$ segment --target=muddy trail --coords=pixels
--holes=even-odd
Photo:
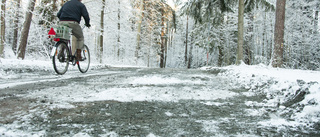
[[[33,82],[23,82],[1,89],[0,94],[0,136],[105,136],[202,136],[293,136],[297,135],[306,136],[320,136],[319,132],[315,129],[303,127],[279,126],[266,126],[265,122],[278,115],[276,106],[265,105],[266,96],[258,92],[250,92],[243,89],[232,89],[225,79],[218,76],[224,70],[204,70],[125,68],[108,68],[101,70],[93,70],[88,74],[84,75],[70,76],[75,74],[73,72],[66,76],[54,76],[54,79],[49,79],[48,76],[31,78]],[[107,96],[109,94],[99,94],[104,92],[113,93],[128,91],[126,90],[137,92],[143,90],[142,94],[133,95],[129,94],[121,94],[120,98],[113,98],[97,99],[93,94],[103,95]],[[141,78],[147,79],[155,75],[160,76],[166,80],[178,79],[183,81],[178,82],[174,81],[168,83],[144,82],[127,82]],[[130,95],[135,97],[139,96],[138,99],[121,100]],[[80,86],[76,90],[72,90],[71,86]],[[145,94],[152,94],[149,96],[141,96]],[[54,74],[44,74],[41,75],[54,75]],[[152,98],[150,99],[139,99],[141,98]]]

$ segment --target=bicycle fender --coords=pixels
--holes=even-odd
[[[57,47],[55,45],[52,49],[51,54],[49,54],[53,57],[56,51]]]

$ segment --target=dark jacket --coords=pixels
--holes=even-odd
[[[67,2],[61,7],[61,8],[57,14],[57,16],[60,20],[61,21],[77,21],[79,24],[82,16],[85,20],[85,23],[88,24],[90,24],[90,20],[89,15],[86,8],[84,4],[83,4],[78,0],[72,0]]]

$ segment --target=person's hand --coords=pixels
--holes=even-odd
[[[92,26],[89,24],[85,24],[86,27],[90,28]]]

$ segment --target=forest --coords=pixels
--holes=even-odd
[[[161,68],[196,68],[208,65],[219,67],[244,63],[250,65],[262,64],[277,67],[294,69],[315,70],[320,70],[319,8],[320,0],[190,0],[82,0],[88,10],[91,20],[91,28],[84,28],[85,42],[90,49],[92,62],[104,64],[125,65]],[[50,51],[54,43],[47,35],[51,27],[56,27],[58,20],[56,13],[67,0],[1,0],[0,45],[0,58],[8,58],[38,60],[50,60]],[[80,25],[84,26],[83,19]]]

